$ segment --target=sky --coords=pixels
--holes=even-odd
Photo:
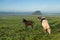
[[[60,12],[60,0],[0,0],[0,11],[15,12],[25,12],[34,11],[38,10],[44,12]]]

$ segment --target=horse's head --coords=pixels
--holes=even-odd
[[[38,19],[41,19],[41,17],[38,17]]]
[[[42,19],[46,17],[39,16],[41,17],[38,17],[38,19]]]
[[[26,22],[27,20],[23,18],[23,22]]]

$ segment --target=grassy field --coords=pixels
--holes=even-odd
[[[60,17],[47,17],[48,20],[52,30],[52,34],[48,35],[48,33],[44,34],[43,31],[41,24],[37,17],[38,16],[0,16],[0,40],[60,40]],[[33,29],[29,26],[26,31],[25,28],[23,21],[22,23],[22,20],[24,17],[25,19],[34,21],[34,28]]]

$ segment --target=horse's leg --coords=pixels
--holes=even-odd
[[[43,29],[43,32],[46,33],[46,29]]]
[[[43,32],[46,33],[46,29],[47,30],[45,25],[42,25],[43,28]]]
[[[47,31],[50,35],[51,33],[51,29],[49,28],[48,27]]]
[[[32,27],[33,30],[33,25],[31,25]]]
[[[25,25],[25,29],[27,29],[27,25]]]

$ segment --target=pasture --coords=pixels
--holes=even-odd
[[[0,16],[0,40],[60,40],[60,17],[56,17],[52,16],[54,17],[48,17],[47,15],[47,18],[51,27],[52,30],[52,34],[48,35],[48,33],[44,34],[43,31],[41,24],[42,23],[38,20],[37,16]],[[28,29],[27,27],[25,31],[25,29],[24,22],[23,24],[22,19],[25,18],[25,19],[34,21],[34,23],[33,30],[29,25]]]

